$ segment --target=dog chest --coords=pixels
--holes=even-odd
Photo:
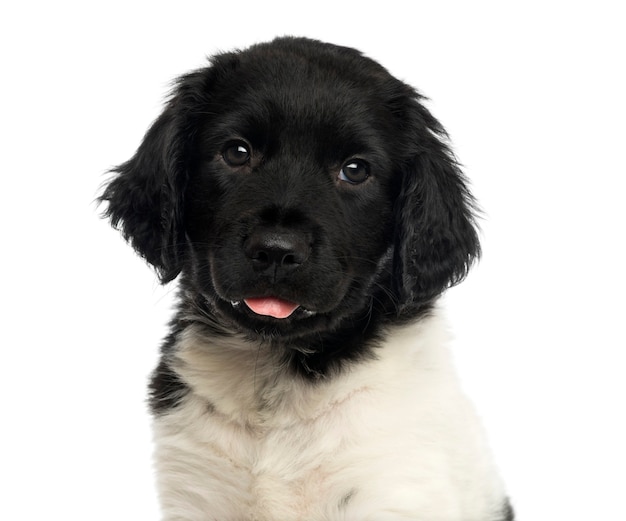
[[[428,520],[468,521],[467,512],[475,512],[479,521],[489,518],[501,498],[501,488],[484,447],[480,426],[457,384],[441,343],[441,331],[412,330],[393,335],[393,345],[382,346],[379,358],[318,387],[297,385],[265,378],[263,361],[256,361],[257,381],[253,373],[234,375],[211,352],[210,361],[190,344],[184,347],[179,370],[194,390],[179,406],[155,420],[159,486],[166,519],[214,520],[367,520],[397,519],[398,512],[429,512]],[[242,359],[235,366],[239,372],[245,367]]]
[[[161,480],[159,486],[165,511],[170,513],[166,519],[206,519],[207,513],[217,520],[239,519],[260,520],[325,519],[328,512],[345,508],[354,492],[356,476],[348,477],[346,470],[354,471],[354,449],[347,425],[351,422],[349,407],[338,407],[337,414],[296,425],[268,429],[237,425],[210,411],[197,398],[191,398],[171,413],[155,421],[157,449],[156,462]]]

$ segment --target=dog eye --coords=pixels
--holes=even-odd
[[[245,165],[250,159],[251,155],[249,147],[246,143],[239,141],[230,143],[222,150],[222,157],[227,164],[232,167],[237,167]]]
[[[348,161],[344,164],[339,173],[339,180],[353,184],[359,184],[364,182],[369,176],[369,166],[365,161],[355,159]]]

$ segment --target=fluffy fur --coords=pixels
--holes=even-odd
[[[118,167],[103,193],[107,215],[144,259],[155,267],[163,284],[179,277],[179,305],[150,386],[160,495],[164,520],[240,521],[341,520],[504,521],[514,518],[473,410],[460,390],[446,350],[447,333],[435,303],[444,290],[462,280],[479,253],[473,201],[461,171],[445,143],[445,131],[423,105],[417,92],[356,51],[305,39],[283,38],[212,58],[209,66],[180,78],[161,116],[154,122],[133,158]]]

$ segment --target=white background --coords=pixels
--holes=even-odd
[[[428,105],[447,128],[484,211],[483,229],[484,258],[466,282],[445,297],[457,339],[453,347],[464,385],[482,413],[496,455],[521,521],[626,520],[625,333],[625,270],[624,149],[626,133],[625,19],[616,2],[399,2],[391,0],[368,2],[179,1],[175,2],[22,2],[0,7],[0,151],[0,267],[2,303],[0,342],[0,520],[149,520],[158,518],[151,466],[150,420],[145,407],[145,388],[171,308],[173,287],[160,288],[153,273],[99,216],[93,201],[108,168],[129,158],[160,109],[171,78],[204,64],[206,55],[287,34],[304,35],[359,48],[433,100]]]

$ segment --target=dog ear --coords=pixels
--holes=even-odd
[[[401,309],[416,309],[430,302],[449,287],[462,281],[473,263],[481,255],[476,222],[477,207],[468,187],[467,182],[456,160],[446,143],[447,135],[439,122],[414,98],[409,111],[404,113],[410,123],[412,157],[404,164],[396,209],[396,249],[394,259],[394,271]]]
[[[111,170],[114,176],[107,184],[99,200],[108,202],[104,214],[141,256],[154,266],[163,284],[172,280],[180,273],[185,247],[185,237],[182,219],[182,199],[187,177],[194,132],[193,113],[197,113],[207,74],[205,69],[180,78],[166,107],[148,131],[132,159]]]

